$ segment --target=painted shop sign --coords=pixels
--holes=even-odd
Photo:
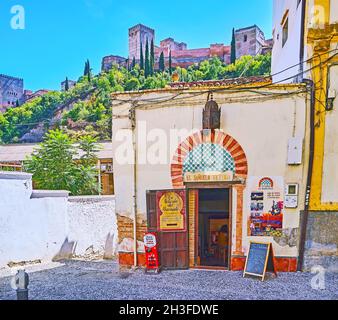
[[[249,201],[249,208],[250,214],[249,223],[251,236],[274,236],[281,231],[283,226],[284,192],[284,181],[283,177],[251,177],[248,179]]]
[[[188,183],[197,182],[224,182],[233,181],[234,177],[234,173],[231,171],[226,171],[228,172],[221,173],[217,172],[205,173],[186,173],[184,176],[184,182]]]
[[[153,248],[157,245],[156,236],[154,233],[149,233],[144,236],[144,245],[148,248]]]
[[[158,221],[159,231],[166,232],[182,232],[186,231],[186,226],[185,191],[163,191],[157,192],[158,214]]]

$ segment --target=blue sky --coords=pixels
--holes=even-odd
[[[67,76],[71,79],[76,79],[82,74],[85,60],[89,59],[95,73],[99,72],[102,57],[111,54],[127,56],[128,48],[128,28],[138,23],[142,23],[156,29],[156,45],[161,40],[169,36],[187,43],[189,48],[207,47],[211,43],[230,43],[232,27],[239,28],[256,24],[265,32],[267,38],[271,37],[272,21],[272,0],[239,0],[235,1],[227,0],[173,0],[169,1],[159,0],[132,0],[126,1],[112,0],[1,0],[0,7],[0,73],[7,74],[24,78],[26,89],[36,90],[41,88],[52,89],[59,89],[60,83]],[[25,8],[26,18],[26,30],[11,30],[10,22],[12,15],[10,11],[11,7],[18,4]]]

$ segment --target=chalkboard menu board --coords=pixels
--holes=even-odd
[[[251,242],[245,265],[244,275],[242,276],[248,275],[257,276],[262,278],[262,281],[264,281],[265,275],[267,268],[275,273],[273,262],[273,253],[271,243],[265,243]]]

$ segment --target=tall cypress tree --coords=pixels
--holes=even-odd
[[[88,72],[88,59],[85,63],[84,74],[84,76],[87,76]]]
[[[91,69],[89,59],[87,61],[87,74],[88,82],[91,82]]]
[[[131,68],[132,70],[135,66],[136,64],[136,60],[134,55],[132,62]]]
[[[149,50],[149,46],[148,39],[146,43],[145,56],[145,77],[148,77],[150,74],[150,61]]]
[[[169,74],[172,75],[172,54],[170,50],[169,55]]]
[[[155,57],[154,42],[152,38],[151,44],[150,61],[150,74],[153,75],[154,71],[155,61]]]
[[[65,86],[65,91],[69,91],[69,82],[68,77],[66,77]]]
[[[143,50],[143,46],[141,41],[140,52],[140,66],[141,70],[144,70],[144,61]]]
[[[235,30],[233,27],[232,33],[231,50],[231,62],[232,64],[236,62],[236,45],[235,34]]]
[[[159,60],[159,70],[162,72],[164,72],[165,68],[165,65],[164,54],[165,53],[161,52]]]

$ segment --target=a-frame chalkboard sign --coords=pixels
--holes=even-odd
[[[245,266],[243,277],[247,275],[255,276],[260,277],[264,282],[266,272],[268,271],[272,272],[277,275],[274,264],[274,257],[273,253],[272,244],[270,243],[250,242],[250,245],[246,261]]]

